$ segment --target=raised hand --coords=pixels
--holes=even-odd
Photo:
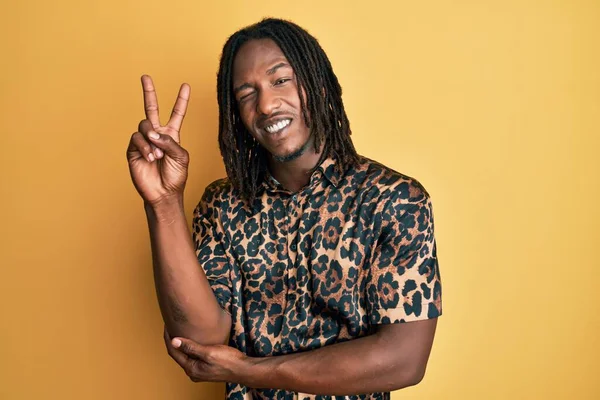
[[[138,130],[131,137],[127,151],[127,156],[131,177],[135,187],[146,203],[156,204],[172,196],[182,196],[187,178],[189,159],[189,153],[180,146],[180,132],[190,96],[190,86],[184,83],[181,87],[169,120],[165,126],[160,125],[157,97],[153,82],[150,76],[145,75],[141,77],[144,94],[144,104],[146,118],[139,123]]]

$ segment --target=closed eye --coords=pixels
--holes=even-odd
[[[239,98],[238,102],[242,102],[247,99],[254,94],[256,93],[253,91],[251,92],[250,92],[244,95]]]

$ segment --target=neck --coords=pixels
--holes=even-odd
[[[279,161],[269,155],[269,170],[274,178],[286,189],[292,192],[298,191],[309,183],[312,172],[316,166],[322,154],[323,145],[320,153],[316,153],[311,141],[309,148],[299,157],[290,161]]]

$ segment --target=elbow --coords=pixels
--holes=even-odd
[[[412,373],[409,377],[408,383],[409,382],[408,386],[415,386],[420,383],[423,379],[425,375],[425,369],[421,369],[423,370],[418,370]]]
[[[229,340],[229,335],[224,335],[206,332],[203,333],[193,334],[188,338],[199,344],[208,346],[219,345],[227,345]]]
[[[392,390],[396,390],[412,386],[418,385],[423,379],[425,375],[426,366],[416,365],[412,365],[405,368],[400,369],[400,373],[396,381],[397,382],[396,387]]]
[[[191,339],[202,345],[227,345],[229,341],[230,335],[230,329],[227,325],[221,324],[207,329],[206,327],[194,329],[190,334],[189,340]]]
[[[188,323],[186,326],[176,326],[172,328],[166,325],[164,330],[168,331],[170,338],[181,337],[189,339],[201,345],[227,345],[229,341],[231,325],[230,321],[224,319],[218,324],[210,326],[200,326]]]

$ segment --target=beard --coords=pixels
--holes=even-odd
[[[298,158],[304,154],[308,149],[312,143],[312,135],[310,135],[306,142],[298,149],[295,151],[289,154],[281,156],[274,155],[272,154],[273,159],[278,162],[283,163],[292,161]]]

